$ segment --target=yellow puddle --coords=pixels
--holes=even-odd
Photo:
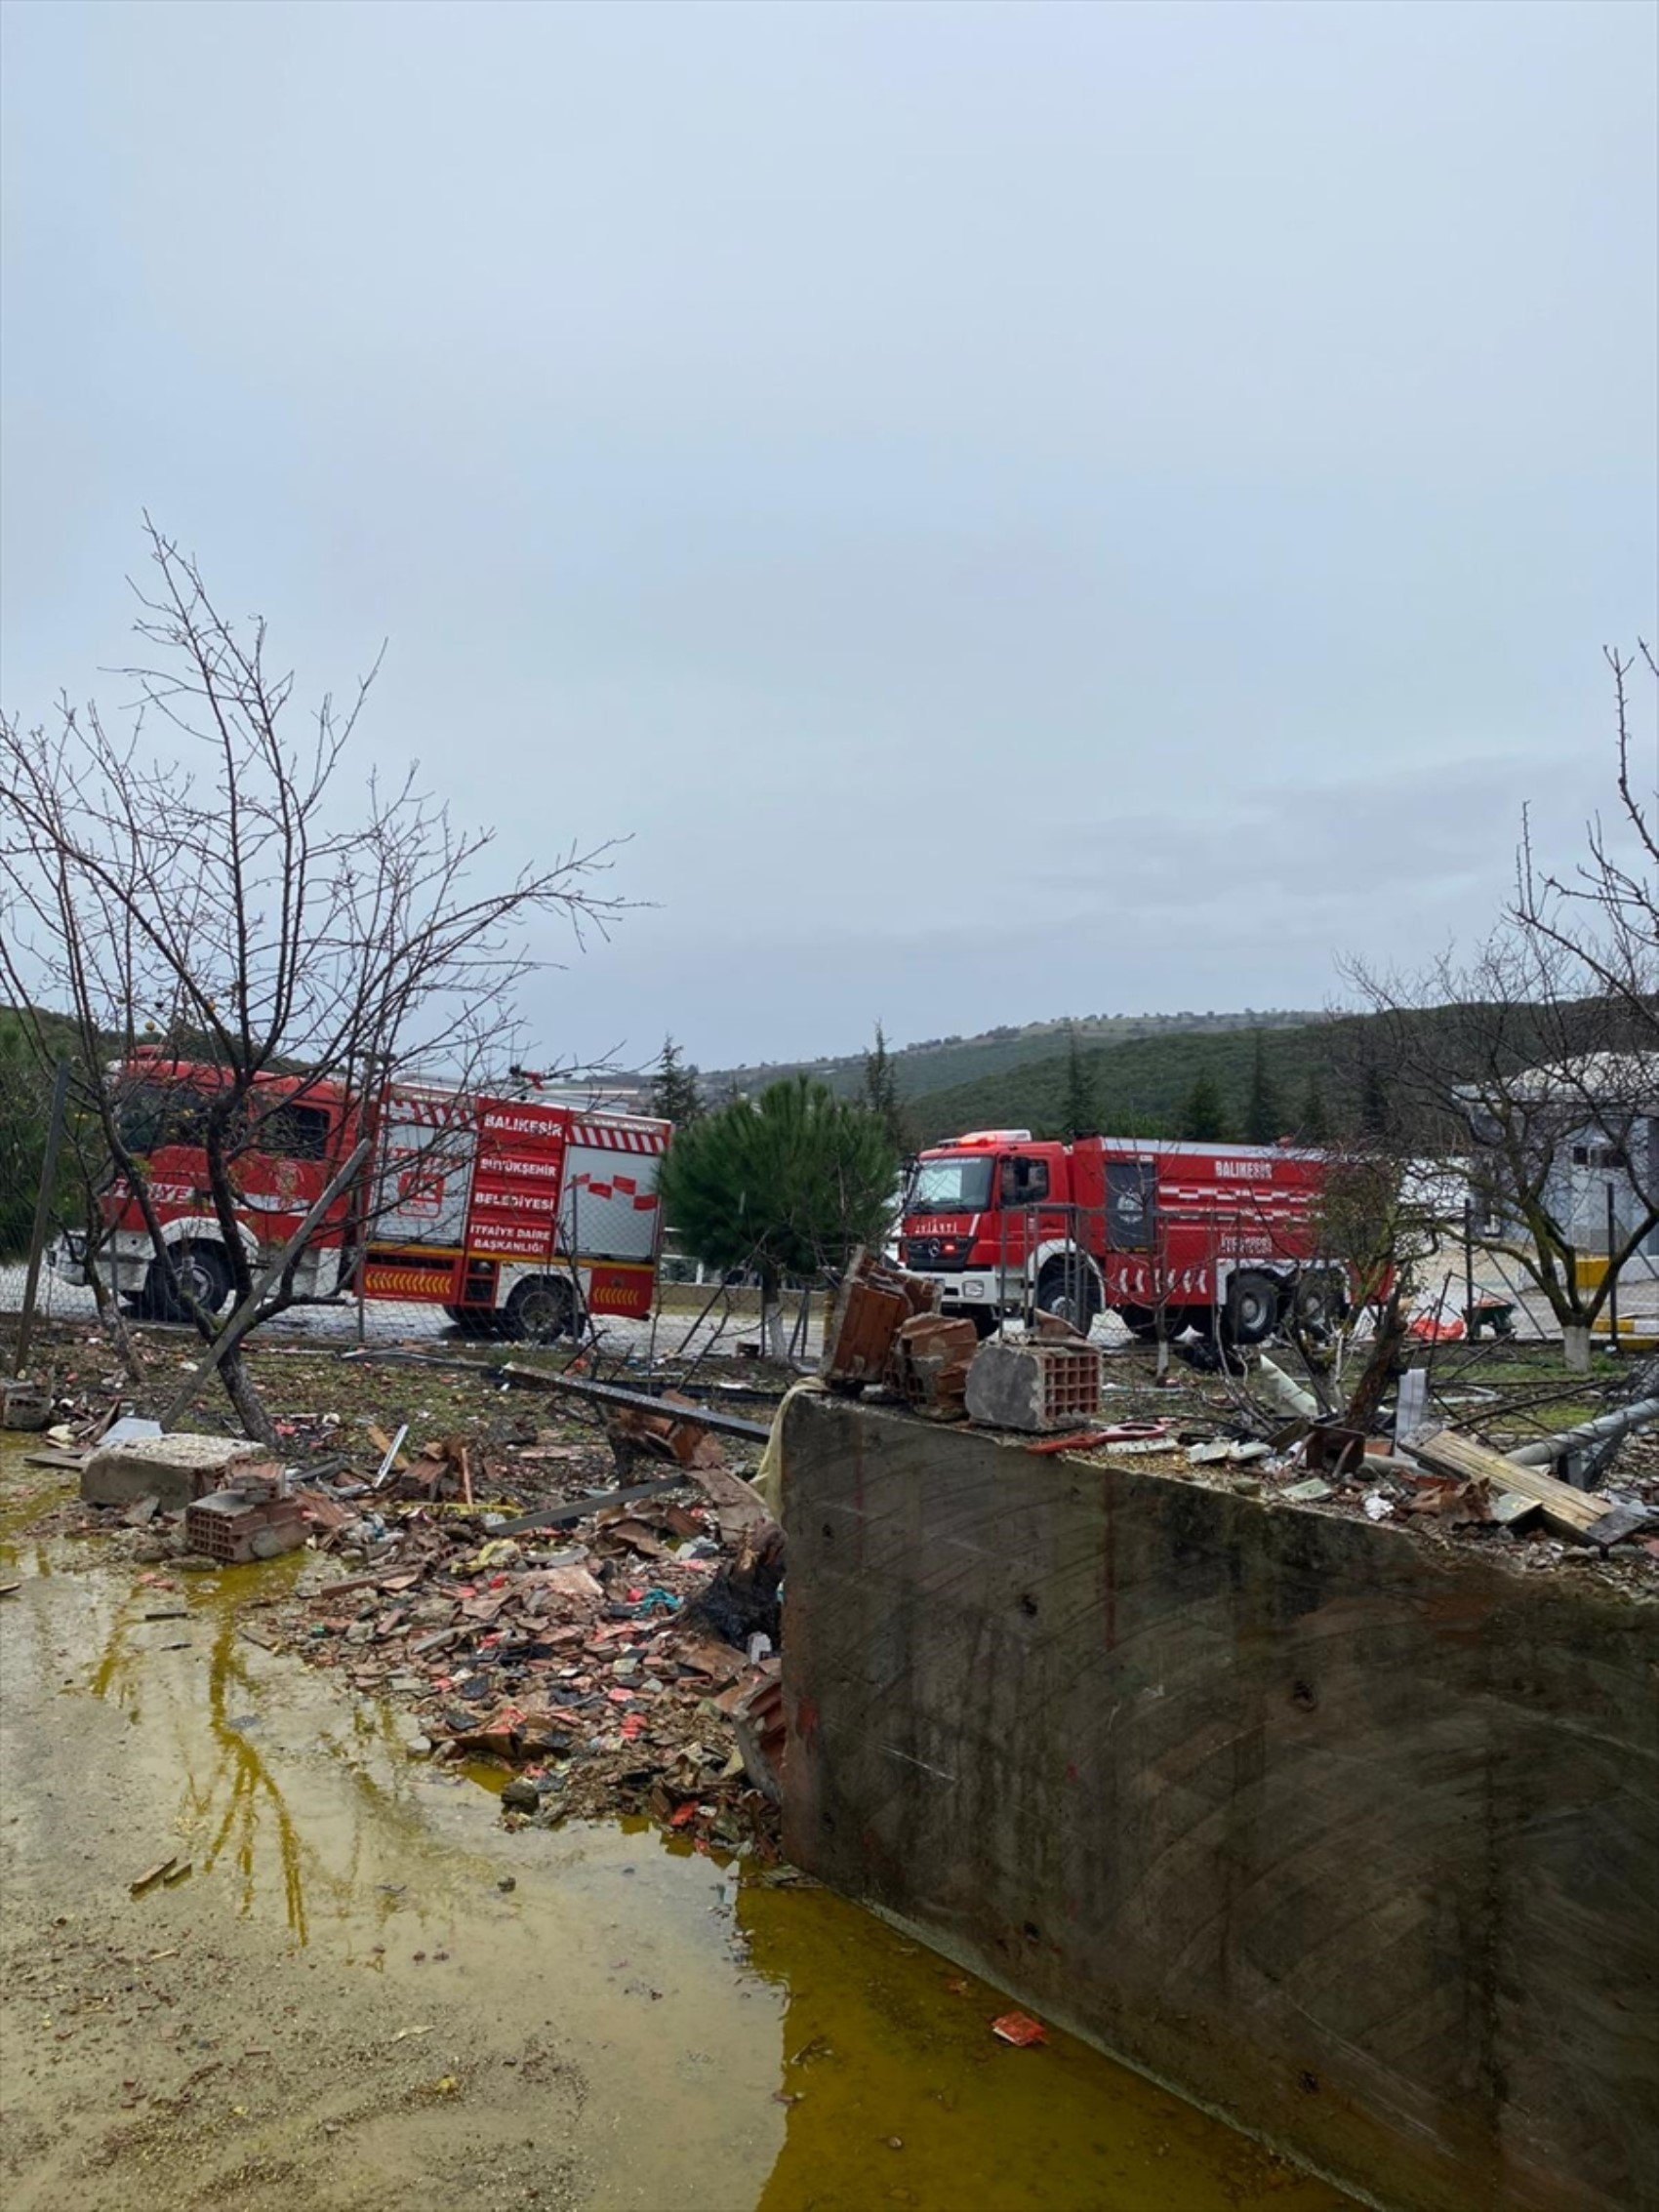
[[[428,1991],[476,2008],[479,2037],[553,2035],[587,2081],[581,2139],[589,2207],[705,2206],[732,2212],[1333,2212],[1348,2201],[1058,2030],[1041,2048],[1015,2050],[991,2037],[989,2022],[1011,2001],[846,1901],[813,1887],[767,1886],[637,1824],[506,1834],[474,1784],[406,1755],[412,1722],[241,1633],[249,1599],[277,1593],[300,1560],[202,1574],[106,1564],[96,1541],[32,1543],[20,1529],[63,1489],[62,1478],[20,1469],[0,1453],[0,1565],[25,1587],[5,1604],[7,1699],[37,1700],[45,1723],[71,1736],[81,1699],[126,1720],[122,1768],[135,1827],[122,1865],[176,1851],[192,1864],[188,1881],[145,1900],[159,1944],[176,1917],[211,1912],[268,1929],[308,1960],[384,1975],[386,2022],[419,2023]]]

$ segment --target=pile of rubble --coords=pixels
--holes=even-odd
[[[290,1602],[267,1613],[261,1634],[341,1673],[359,1692],[413,1706],[422,1731],[413,1749],[447,1758],[501,1761],[518,1770],[502,1794],[508,1813],[548,1822],[610,1811],[640,1811],[728,1849],[746,1841],[769,1852],[777,1785],[765,1716],[776,1688],[780,1548],[762,1515],[739,1531],[689,1486],[657,1482],[582,1510],[582,1502],[541,1517],[555,1524],[516,1534],[494,1533],[483,1513],[437,1514],[423,1506],[344,1511],[314,1543],[345,1575],[307,1568]]]
[[[484,1450],[454,1434],[404,1448],[408,1432],[365,1425],[374,1458],[337,1451],[289,1468],[237,1439],[162,1433],[153,1420],[83,1421],[50,1432],[47,1460],[79,1469],[80,1509],[64,1508],[65,1528],[120,1534],[138,1563],[230,1566],[308,1546],[311,1555],[284,1596],[251,1596],[241,1630],[265,1648],[290,1650],[410,1713],[414,1753],[496,1767],[507,1825],[645,1812],[694,1842],[774,1858],[782,1725],[779,1637],[782,1535],[749,1485],[732,1472],[695,1407],[664,1409],[607,1408],[604,1431],[579,1441],[532,1428],[530,1441]],[[596,1493],[585,1486],[604,1454],[627,1481]],[[514,1514],[506,1490],[537,1495],[532,1510]]]
[[[1227,1362],[1234,1416],[1218,1434],[1215,1419],[1102,1422],[1106,1388],[1101,1349],[1061,1319],[1038,1310],[1026,1334],[980,1339],[971,1322],[939,1314],[937,1286],[861,1252],[849,1270],[832,1315],[822,1373],[827,1388],[853,1395],[871,1390],[936,1422],[965,1422],[1029,1437],[1028,1451],[1118,1461],[1251,1496],[1478,1542],[1527,1540],[1514,1555],[1521,1565],[1547,1565],[1568,1557],[1602,1562],[1614,1579],[1650,1584],[1659,1577],[1659,1448],[1624,1431],[1617,1414],[1512,1456],[1429,1419],[1423,1371],[1401,1375],[1392,1419],[1376,1419],[1383,1371],[1370,1378],[1372,1416],[1324,1414],[1315,1395],[1265,1354]],[[1659,1362],[1630,1378],[1631,1421],[1659,1417]],[[1550,1462],[1598,1473],[1614,1442],[1623,1446],[1616,1488],[1597,1489],[1562,1480]]]

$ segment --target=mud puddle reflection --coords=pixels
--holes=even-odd
[[[0,1522],[0,1580],[22,1579],[0,1620],[9,1731],[22,1707],[70,1748],[81,1715],[116,1731],[123,1820],[105,1845],[111,1883],[171,1852],[191,1866],[185,1881],[145,1898],[147,1934],[165,1947],[207,1919],[276,1938],[308,1966],[377,1977],[389,2031],[418,2033],[435,1999],[472,2021],[481,2053],[552,2046],[583,2082],[571,2142],[584,2205],[744,2212],[858,2212],[887,2204],[953,2212],[1331,2212],[1346,2200],[1269,2159],[1240,2138],[1059,2032],[1038,2050],[1009,2050],[988,2029],[1008,2000],[829,1892],[754,1881],[647,1829],[608,1825],[506,1834],[474,1783],[407,1755],[408,1719],[259,1644],[259,1600],[280,1590],[298,1559],[219,1572],[142,1571],[101,1562],[95,1542],[31,1542],[13,1508]],[[9,1847],[26,1858],[56,1849],[63,1797],[14,1786]],[[446,2123],[465,2132],[465,2099]]]

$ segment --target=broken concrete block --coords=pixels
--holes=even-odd
[[[23,1378],[0,1379],[0,1428],[18,1431],[39,1431],[46,1428],[50,1415],[51,1400],[47,1391],[41,1387]]]
[[[255,1559],[269,1559],[304,1544],[309,1530],[302,1508],[292,1499],[244,1494],[239,1487],[230,1487],[198,1500],[185,1511],[184,1538],[190,1550],[223,1563],[243,1563]],[[250,1484],[257,1492],[262,1485]]]
[[[970,1420],[991,1427],[1036,1433],[1075,1426],[1098,1414],[1101,1401],[1101,1356],[1098,1349],[1079,1341],[1064,1344],[991,1338],[981,1345],[969,1368],[966,1387],[966,1407]]]
[[[85,1503],[102,1506],[131,1504],[152,1495],[163,1511],[187,1508],[198,1496],[220,1489],[237,1462],[264,1457],[262,1447],[243,1440],[191,1434],[179,1434],[102,1446],[91,1455],[82,1471],[80,1494]]]

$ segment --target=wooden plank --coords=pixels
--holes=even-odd
[[[1436,1431],[1419,1429],[1404,1441],[1404,1449],[1431,1470],[1455,1477],[1487,1480],[1495,1494],[1514,1493],[1532,1499],[1542,1509],[1545,1523],[1554,1533],[1570,1541],[1584,1542],[1608,1510],[1606,1501],[1592,1493],[1580,1491],[1538,1468],[1522,1466],[1482,1444],[1448,1429]]]

